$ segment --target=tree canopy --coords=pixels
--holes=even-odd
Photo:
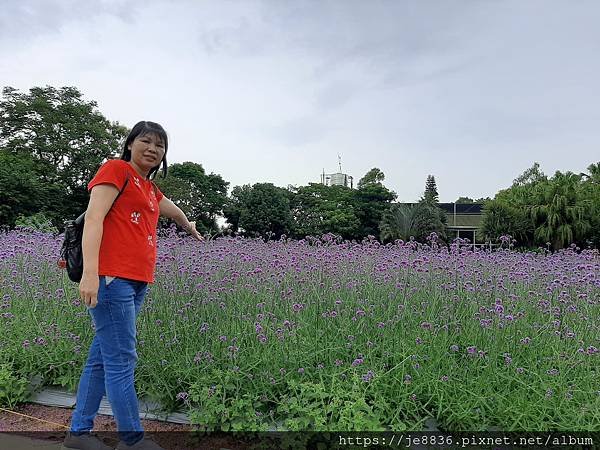
[[[62,224],[64,218],[78,215],[86,206],[89,197],[86,189],[87,183],[103,161],[119,152],[119,144],[127,134],[127,129],[116,122],[110,122],[98,111],[96,102],[84,100],[80,91],[73,87],[56,88],[48,86],[31,88],[29,93],[22,93],[11,87],[4,87],[0,101],[0,151],[4,160],[20,166],[19,173],[20,180],[2,177],[2,191],[9,192],[11,183],[22,184],[25,189],[35,189],[40,198],[15,205],[11,214],[3,214],[4,222],[12,226],[14,217],[39,209],[57,224]]]

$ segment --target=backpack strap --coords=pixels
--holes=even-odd
[[[81,215],[77,217],[74,221],[75,226],[80,227],[82,228],[84,223],[85,215],[87,211],[86,209]],[[111,206],[111,210],[114,204],[124,191],[129,181],[129,176],[130,176],[129,172],[127,172],[126,177],[126,179],[123,186],[116,197]]]
[[[117,196],[113,202],[113,206],[114,204],[124,191],[129,181],[129,179],[130,175],[128,171],[126,174],[126,179],[123,186],[120,190]],[[112,208],[112,205],[111,206]]]

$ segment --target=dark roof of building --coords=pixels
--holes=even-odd
[[[466,204],[442,203],[438,203],[439,207],[448,213],[454,213],[454,207],[456,207],[456,214],[482,214],[482,210],[484,205],[480,203]]]
[[[484,213],[482,211],[484,204],[480,203],[467,204],[443,203],[438,203],[438,206],[448,214],[464,214],[475,214],[480,215]],[[405,204],[412,205],[416,203],[403,203]],[[456,207],[456,211],[455,210],[455,205]]]

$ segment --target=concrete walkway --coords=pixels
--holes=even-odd
[[[60,450],[63,442],[54,442],[47,440],[41,440],[19,435],[14,435],[4,432],[0,434],[0,449],[21,450],[30,450],[34,449],[39,450]]]

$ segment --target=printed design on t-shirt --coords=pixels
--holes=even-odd
[[[133,179],[134,177],[134,182],[137,187],[141,187],[140,183],[140,179],[138,177],[134,176]]]
[[[131,222],[136,223],[134,224],[139,224],[139,220],[141,216],[141,213],[135,211],[131,213]]]
[[[152,235],[148,235],[148,245],[153,247],[154,246],[153,239]]]
[[[155,211],[154,206],[154,204],[152,200],[149,201],[149,206],[152,212],[154,212]]]

